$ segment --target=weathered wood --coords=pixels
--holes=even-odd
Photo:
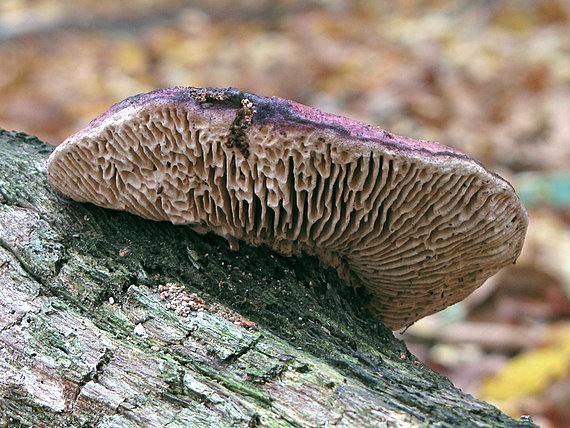
[[[225,240],[211,235],[199,236],[186,227],[147,221],[131,215],[65,200],[53,193],[46,181],[45,161],[53,148],[27,135],[1,131],[0,146],[0,424],[43,426],[385,426],[401,425],[474,426],[528,426],[533,424],[514,421],[487,403],[481,402],[453,387],[449,380],[430,370],[408,352],[404,344],[363,309],[366,299],[344,285],[333,270],[321,268],[313,257],[283,257],[266,249],[241,244],[239,251],[231,251]],[[184,285],[187,305],[160,297],[168,283]],[[178,315],[173,309],[189,309],[192,303],[194,310],[187,316]]]

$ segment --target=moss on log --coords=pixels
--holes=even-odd
[[[41,426],[170,426],[280,426],[287,427],[348,426],[532,426],[510,418],[492,406],[458,390],[447,379],[430,370],[365,309],[366,297],[345,286],[333,270],[321,268],[313,257],[283,257],[263,247],[256,248],[242,243],[238,252],[230,250],[225,240],[212,235],[199,236],[187,227],[147,221],[124,212],[116,212],[59,198],[46,182],[45,162],[53,147],[25,134],[0,131],[0,425]]]

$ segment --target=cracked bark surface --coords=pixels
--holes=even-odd
[[[27,426],[171,426],[422,426],[533,426],[510,418],[497,409],[458,390],[447,379],[430,370],[408,352],[404,344],[362,307],[367,299],[345,286],[332,269],[323,269],[312,257],[283,257],[267,249],[241,244],[239,251],[231,251],[226,241],[212,235],[199,236],[186,227],[148,221],[134,216],[60,198],[48,187],[44,163],[53,148],[26,134],[0,131],[0,423]],[[178,283],[205,301],[205,307],[186,316],[178,315],[161,296],[159,285]]]

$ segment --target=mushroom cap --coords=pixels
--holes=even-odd
[[[522,248],[528,220],[525,209],[509,183],[467,155],[438,143],[397,136],[384,130],[276,97],[268,98],[230,88],[225,89],[176,87],[133,96],[119,103],[56,148],[48,162],[48,180],[59,193],[75,200],[130,212],[152,220],[168,220],[176,224],[188,224],[200,233],[210,231],[226,237],[264,245],[287,255],[303,252],[318,256],[323,264],[336,267],[340,275],[355,286],[363,286],[370,296],[370,307],[386,326],[397,330],[463,299],[502,267],[515,261]]]

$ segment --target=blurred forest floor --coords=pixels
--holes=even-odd
[[[1,0],[0,11],[0,127],[27,132],[56,145],[113,104],[133,94],[171,86],[232,86],[264,95],[276,95],[379,126],[397,134],[435,140],[468,153],[512,182],[529,210],[530,225],[525,248],[517,264],[501,271],[466,301],[417,323],[401,335],[414,353],[466,391],[497,406],[515,418],[527,413],[542,427],[564,426],[570,419],[570,4],[569,0],[483,1],[406,0],[399,2],[367,0],[263,0],[202,2],[177,0]]]

